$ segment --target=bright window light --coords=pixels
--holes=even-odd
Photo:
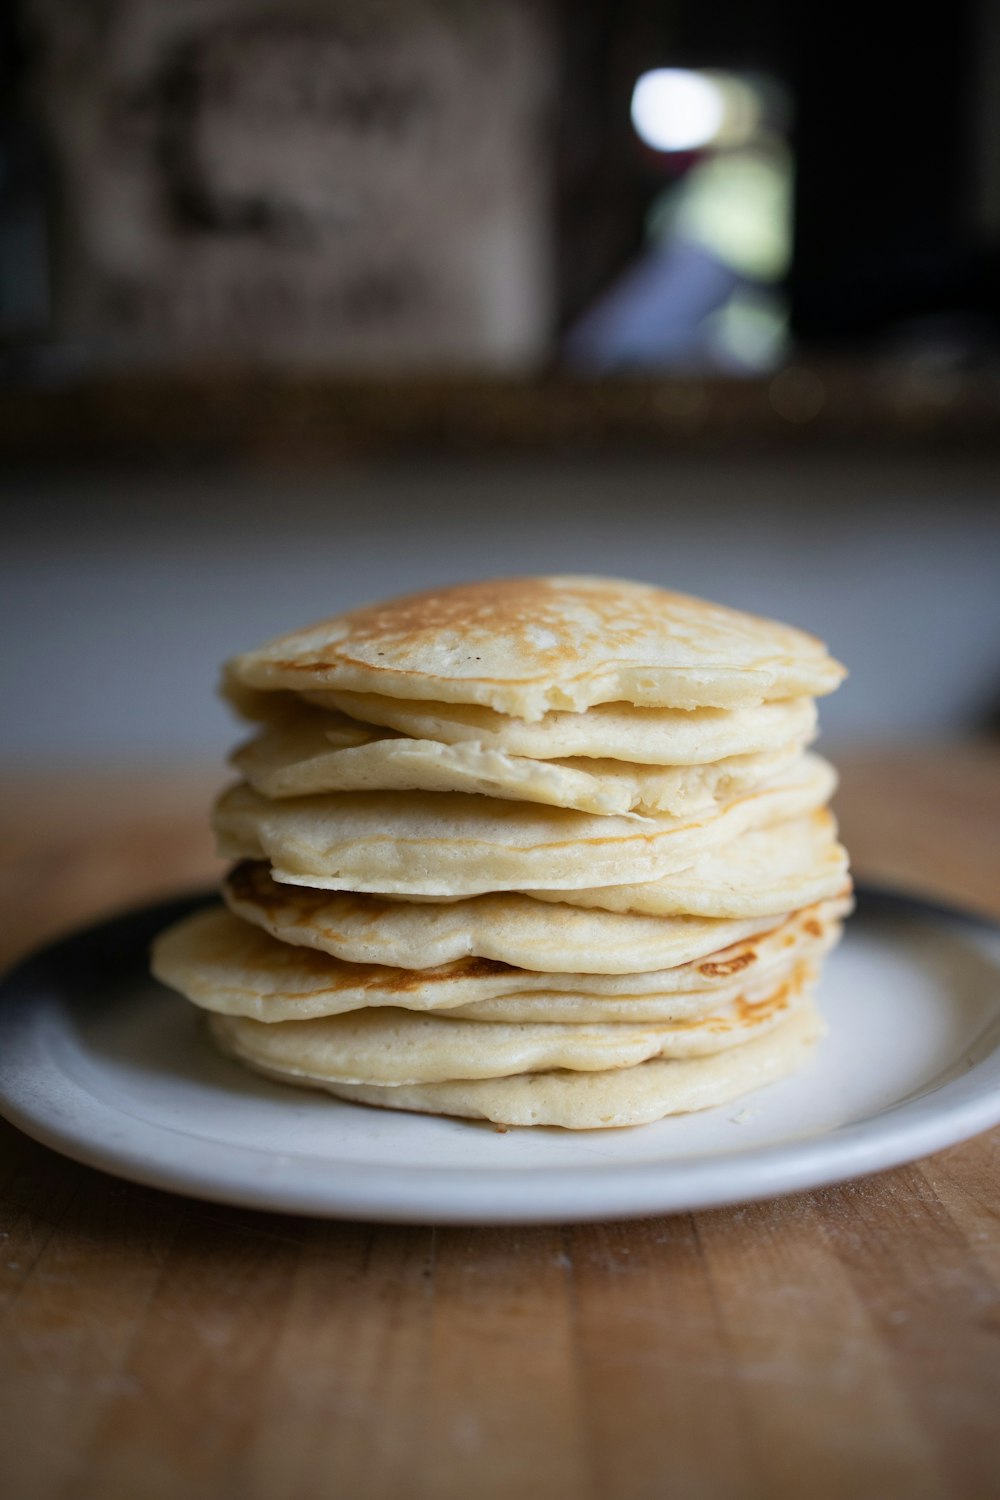
[[[631,104],[631,118],[637,134],[646,145],[661,151],[685,151],[705,146],[715,139],[723,123],[726,107],[724,94],[718,83],[703,73],[685,69],[663,68],[649,71],[640,76],[634,87]]]

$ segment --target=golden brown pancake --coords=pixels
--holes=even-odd
[[[616,1002],[605,1014],[615,1019],[671,1021],[689,1018],[738,995],[754,997],[802,962],[814,963],[836,941],[845,904],[829,903],[791,915],[776,926],[716,952],[667,969],[633,974],[544,973],[479,958],[464,958],[424,970],[349,962],[309,947],[289,945],[219,908],[198,912],[162,933],[152,949],[154,974],[203,1009],[250,1018],[269,1025],[333,1016],[374,1007],[436,1012],[472,1007],[473,1018],[506,1019],[517,1010],[536,1020],[600,1018],[608,1001]]]
[[[596,704],[621,701],[637,706],[688,708],[744,706],[770,699],[817,695],[832,691],[845,674],[817,639],[789,626],[653,586],[622,580],[581,576],[554,576],[491,580],[430,590],[359,608],[282,637],[235,659],[228,667],[232,683],[249,689],[308,691],[336,689],[402,698],[483,705],[531,721],[554,709],[580,712]]]

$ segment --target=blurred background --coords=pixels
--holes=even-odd
[[[20,0],[4,10],[0,131],[0,442],[4,537],[0,558],[0,758],[7,767],[216,764],[233,733],[213,693],[220,660],[278,631],[379,595],[462,577],[526,571],[597,571],[637,576],[799,623],[825,637],[853,674],[823,713],[834,744],[909,744],[992,734],[1000,710],[1000,3],[958,0],[924,21],[889,6],[792,7],[756,0]]]

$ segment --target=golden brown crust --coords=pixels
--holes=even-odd
[[[535,720],[551,708],[579,709],[618,699],[645,705],[718,706],[832,690],[844,674],[817,639],[790,627],[647,584],[592,577],[530,577],[483,581],[430,590],[359,608],[280,638],[230,664],[230,679],[250,688],[307,691],[323,688],[381,692],[390,696],[486,704],[504,712]]]

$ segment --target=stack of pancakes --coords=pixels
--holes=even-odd
[[[367,1104],[516,1123],[586,1128],[635,1124],[724,1102],[786,1074],[803,1061],[823,1028],[810,996],[851,901],[846,856],[826,805],[836,784],[832,767],[807,749],[816,732],[815,696],[835,689],[844,673],[818,640],[791,628],[647,585],[589,577],[544,577],[453,586],[353,611],[240,656],[226,668],[225,695],[260,730],[232,759],[244,779],[220,798],[213,817],[222,855],[238,861],[222,886],[226,905],[199,912],[159,937],[153,971],[208,1012],[218,1045],[259,1072]]]

